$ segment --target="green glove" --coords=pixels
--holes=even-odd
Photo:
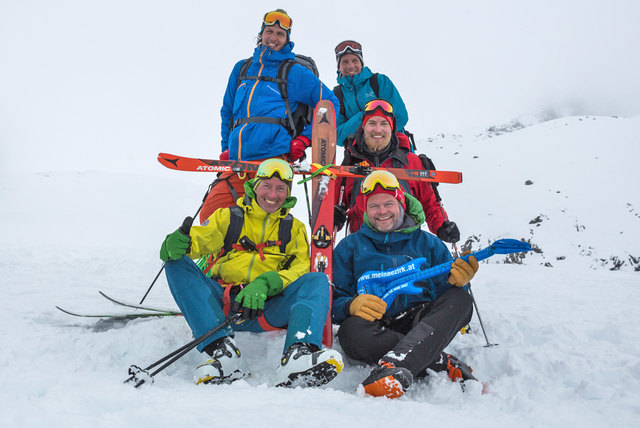
[[[255,319],[262,315],[265,301],[269,297],[279,294],[283,289],[283,281],[276,271],[269,271],[260,275],[249,284],[245,286],[242,290],[236,297],[231,308],[232,312],[238,312],[242,306],[242,319]]]
[[[160,251],[160,257],[163,261],[172,260],[177,260],[181,258],[189,252],[191,241],[190,236],[185,234],[179,229],[178,229],[167,236],[162,245]]]

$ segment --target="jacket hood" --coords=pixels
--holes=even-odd
[[[389,234],[398,233],[408,234],[420,228],[425,221],[425,215],[421,203],[414,197],[408,193],[404,192],[406,208],[404,212],[404,217],[400,226],[395,230],[391,232],[382,232],[375,230],[369,221],[365,211],[363,218],[364,222],[368,227],[366,230],[382,237]],[[388,236],[383,239],[387,240]]]
[[[245,197],[241,199],[241,203],[238,203],[238,205],[246,207],[250,207],[254,205],[262,210],[259,206],[256,200],[256,196],[254,191],[253,186],[255,182],[255,178],[249,180],[244,183]],[[283,216],[287,214],[290,209],[294,207],[297,202],[297,197],[289,195],[285,200],[282,206],[279,211]]]

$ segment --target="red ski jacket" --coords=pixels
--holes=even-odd
[[[419,157],[410,151],[408,138],[404,134],[397,136],[392,136],[389,147],[383,152],[375,154],[368,151],[364,143],[361,127],[356,133],[354,138],[345,146],[345,154],[343,165],[355,165],[366,160],[370,165],[378,167],[392,167],[408,169],[425,169]],[[405,190],[421,202],[426,218],[426,222],[430,231],[435,234],[445,220],[446,213],[437,199],[430,183],[411,180],[399,180]],[[352,234],[361,227],[365,210],[364,198],[359,191],[361,179],[345,179],[342,201],[348,209],[347,215],[349,222],[349,230]],[[340,186],[337,192],[337,202],[340,202]]]

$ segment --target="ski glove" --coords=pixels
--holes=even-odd
[[[376,319],[381,319],[387,308],[387,304],[380,298],[374,295],[368,294],[360,294],[353,299],[349,307],[349,311],[352,315],[360,317],[368,321],[373,321]]]
[[[173,260],[177,260],[181,258],[189,252],[191,244],[191,237],[188,235],[193,221],[193,217],[186,217],[181,227],[166,237],[161,246],[160,253],[160,258],[164,261]]]
[[[263,312],[265,302],[267,298],[279,294],[283,289],[283,283],[282,279],[276,271],[270,271],[262,274],[255,278],[252,282],[245,286],[242,290],[236,297],[232,305],[231,312],[238,312],[242,307],[242,319],[255,319],[261,316]]]
[[[455,222],[447,220],[446,219],[437,231],[438,238],[445,242],[452,243],[458,242],[460,239],[460,233],[458,228]]]
[[[301,135],[292,140],[290,146],[290,150],[289,157],[291,162],[294,162],[300,159],[304,156],[306,148],[311,146],[311,140],[307,137]]]
[[[450,284],[458,287],[462,287],[469,283],[479,268],[478,262],[474,256],[469,256],[469,263],[460,258],[456,259],[452,264],[448,280]]]
[[[345,223],[347,218],[347,211],[346,207],[343,203],[339,203],[334,206],[334,225],[337,230],[341,230]]]
[[[228,149],[224,151],[220,154],[219,160],[229,160],[229,151]]]

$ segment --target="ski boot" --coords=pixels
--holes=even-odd
[[[282,387],[300,387],[320,386],[329,382],[341,372],[344,366],[341,354],[337,351],[330,349],[320,350],[317,346],[306,343],[295,343],[285,350],[283,354],[277,376],[278,378],[277,386]]]
[[[211,358],[196,368],[194,378],[196,384],[228,384],[250,375],[249,369],[236,343],[232,337],[223,337],[209,345],[204,349],[211,353]]]
[[[367,378],[362,383],[367,394],[374,396],[384,396],[388,398],[397,398],[403,395],[410,387],[413,382],[413,377],[410,371],[403,367],[397,367],[392,363],[380,361]]]

